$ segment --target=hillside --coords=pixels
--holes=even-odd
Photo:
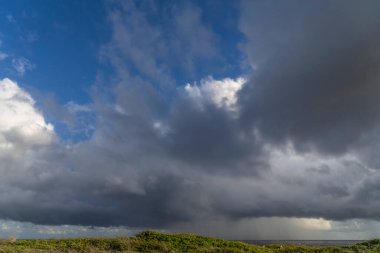
[[[5,252],[9,253],[18,252],[33,253],[31,252],[47,253],[70,252],[70,253],[89,252],[166,252],[216,252],[225,253],[229,252],[234,253],[246,252],[257,253],[309,253],[313,252],[318,253],[380,253],[380,240],[373,240],[351,246],[312,247],[307,246],[277,245],[257,246],[244,243],[206,237],[188,234],[164,234],[152,231],[145,231],[133,237],[105,238],[87,238],[69,239],[27,240],[9,241],[3,240],[0,244],[0,252]]]

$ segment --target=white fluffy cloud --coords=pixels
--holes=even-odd
[[[51,142],[54,137],[54,130],[53,125],[46,122],[41,112],[36,109],[34,100],[26,91],[22,89],[14,82],[7,78],[0,81],[0,150],[29,147],[37,145],[45,145]]]
[[[196,101],[201,104],[205,102],[213,102],[216,106],[225,108],[225,109],[233,111],[236,110],[237,93],[243,86],[246,81],[244,78],[240,77],[235,79],[227,78],[220,80],[216,80],[211,77],[206,78],[201,80],[199,85],[197,84],[192,85],[188,84],[185,86],[185,90],[190,97]]]

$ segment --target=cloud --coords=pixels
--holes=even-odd
[[[0,81],[0,106],[1,110],[0,119],[0,146],[4,152],[6,149],[13,150],[22,147],[29,147],[49,144],[54,139],[54,129],[52,125],[48,123],[46,123],[42,115],[34,106],[35,102],[27,92],[23,90],[14,82],[9,79],[4,79]]]
[[[241,122],[248,128],[257,128],[266,138],[274,143],[283,143],[291,139],[298,151],[309,151],[314,149],[326,154],[342,154],[354,148],[365,134],[378,128],[380,112],[377,99],[380,91],[378,70],[380,66],[379,44],[380,34],[377,30],[380,20],[374,10],[379,3],[372,1],[360,3],[353,1],[336,1],[325,3],[309,3],[298,1],[265,3],[245,1],[242,7],[241,29],[248,38],[246,49],[255,71],[252,78],[240,92],[239,101],[243,109]]]
[[[239,236],[250,231],[256,236],[284,238],[292,228],[297,228],[293,236],[313,236],[315,232],[333,235],[336,228],[357,220],[380,220],[378,141],[379,137],[378,74],[378,16],[373,6],[349,1],[342,7],[340,2],[247,2],[242,3],[240,29],[246,36],[245,49],[253,69],[252,77],[243,79],[220,79],[206,78],[192,85],[184,81],[179,89],[175,88],[176,74],[184,72],[190,77],[192,70],[181,63],[182,59],[192,59],[195,69],[198,59],[211,57],[186,38],[192,25],[200,29],[196,37],[206,48],[214,33],[202,21],[201,10],[191,6],[176,12],[177,6],[171,7],[165,19],[181,22],[166,26],[152,22],[147,13],[160,14],[152,1],[139,5],[133,2],[111,4],[108,10],[112,32],[110,41],[101,52],[103,59],[110,62],[115,71],[109,84],[96,83],[91,90],[91,105],[80,105],[73,102],[60,107],[51,101],[48,105],[61,121],[75,122],[79,114],[92,114],[94,128],[89,138],[76,142],[57,139],[53,128],[36,107],[33,98],[13,81],[4,78],[0,92],[0,132],[2,148],[0,159],[0,169],[5,176],[0,179],[0,218],[48,225],[123,226],[202,232],[228,236],[231,226]],[[23,159],[14,159],[3,150],[14,147],[12,154],[22,154]],[[268,230],[260,234],[256,227],[268,223]],[[178,12],[185,15],[185,20],[177,20]],[[167,27],[175,29],[165,33]]]
[[[69,112],[73,114],[77,113],[86,112],[92,112],[91,105],[85,104],[78,104],[72,101],[69,101],[65,106],[68,110]]]
[[[169,84],[173,82],[165,65],[161,63],[168,50],[165,44],[165,39],[163,34],[157,25],[150,24],[145,13],[140,10],[133,2],[123,3],[121,2],[109,7],[109,18],[112,25],[113,33],[113,37],[111,42],[105,46],[102,53],[105,59],[110,61],[116,68],[120,72],[119,75],[123,76],[126,70],[128,65],[135,66],[138,70],[140,75],[155,81]]]
[[[185,78],[192,78],[213,63],[218,56],[218,49],[216,36],[212,30],[202,22],[202,10],[190,4],[170,4],[164,9],[157,8],[154,3],[148,2],[144,3],[116,1],[108,5],[108,15],[112,30],[112,40],[103,47],[101,55],[103,59],[110,62],[114,66],[120,77],[130,75],[137,75],[141,78],[167,88],[175,85],[174,76],[181,75]],[[156,18],[163,22],[153,22]]]
[[[200,169],[206,172],[219,170],[232,173],[235,171],[242,170],[251,173],[255,173],[259,170],[260,156],[261,149],[255,142],[255,136],[242,132],[239,126],[235,119],[235,114],[212,102],[205,103],[200,105],[199,100],[194,103],[194,97],[190,95],[179,99],[172,110],[167,121],[169,130],[162,142],[173,159],[178,159],[190,164],[198,165]],[[206,100],[212,101],[214,97],[210,97]]]
[[[6,18],[9,23],[16,23],[16,21],[12,14],[8,14],[7,13]]]
[[[92,133],[94,129],[94,124],[95,118],[93,109],[91,104],[78,104],[72,101],[70,101],[63,105],[60,105],[57,101],[56,97],[52,94],[48,94],[48,95],[44,97],[42,101],[43,109],[47,118],[53,122],[58,130],[59,136],[63,139],[68,139],[77,141],[86,139],[90,138]]]
[[[291,218],[277,217],[270,218],[248,218],[240,220],[227,220],[219,219],[203,220],[194,224],[185,223],[178,226],[176,231],[195,233],[227,238],[233,240],[239,239],[242,240],[252,240],[253,237],[257,240],[268,240],[269,237],[273,240],[289,240],[294,239],[299,240],[312,238],[315,240],[327,240],[332,238],[336,238],[336,234],[331,232],[332,222],[327,220],[319,219]]]
[[[35,42],[39,40],[39,38],[38,34],[37,34],[33,32],[28,32],[25,39],[27,42],[31,43]]]
[[[66,225],[60,226],[56,226],[36,225],[31,223],[0,220],[0,236],[3,238],[8,238],[12,236],[16,237],[18,239],[41,238],[52,238],[83,237],[120,236],[133,235],[136,231],[136,230],[124,228],[125,227],[99,227],[77,226],[72,226]]]
[[[13,67],[16,71],[18,75],[22,76],[24,75],[26,71],[31,70],[35,68],[35,65],[31,63],[28,59],[22,57],[20,58],[16,58],[12,59],[12,65]]]
[[[222,107],[228,110],[232,111],[236,111],[237,93],[243,86],[245,82],[245,79],[241,77],[234,80],[234,79],[227,78],[220,80],[215,80],[211,77],[209,77],[200,81],[200,85],[194,84],[195,85],[186,84],[185,89],[191,99],[200,104],[212,102],[218,107]]]
[[[178,5],[173,7],[173,14],[174,30],[175,32],[172,36],[172,42],[170,48],[176,50],[181,63],[185,69],[191,73],[195,72],[197,68],[196,65],[200,60],[207,62],[210,58],[218,58],[217,38],[212,29],[203,23],[202,16],[203,14],[201,9],[189,4]]]
[[[239,220],[228,221],[219,219],[203,220],[199,222],[195,222],[183,224],[179,224],[174,231],[183,232],[188,232],[208,235],[222,237],[234,240],[238,239],[252,240],[252,238],[259,240],[268,240],[268,238],[275,240],[332,240],[333,237],[336,240],[365,240],[371,238],[375,238],[379,237],[379,230],[380,222],[374,221],[356,219],[347,221],[330,221],[321,219],[289,218],[273,217],[271,218],[250,218]]]
[[[27,32],[23,35],[22,35],[19,37],[20,39],[29,43],[33,43],[38,41],[39,39],[39,35],[37,33],[33,32],[29,32],[31,31]]]
[[[0,61],[5,60],[8,56],[6,53],[0,51]]]

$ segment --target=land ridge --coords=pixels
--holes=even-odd
[[[132,237],[98,238],[49,239],[6,240],[0,241],[0,252],[12,253],[16,252],[25,253],[31,253],[35,252],[42,253],[58,253],[62,252],[73,253],[94,253],[123,252],[127,253],[138,252],[150,252],[154,253],[163,252],[168,253],[187,252],[192,253],[198,252],[209,253],[213,252],[224,253],[241,253],[245,252],[254,253],[380,253],[380,239],[376,239],[346,246],[317,246],[285,245],[275,244],[262,246],[248,244],[243,242],[226,240],[190,234],[169,234],[152,231],[145,231]]]

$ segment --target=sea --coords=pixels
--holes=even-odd
[[[357,243],[364,242],[364,240],[243,240],[243,242],[251,244],[263,246],[263,245],[274,244],[285,244],[296,245],[315,246],[323,246],[344,245],[352,245]]]

